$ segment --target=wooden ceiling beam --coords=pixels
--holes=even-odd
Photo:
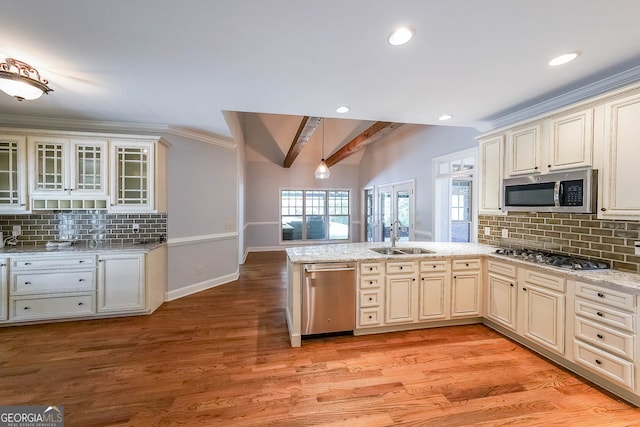
[[[371,126],[353,139],[325,160],[326,164],[330,167],[342,160],[346,158],[370,144],[382,138],[401,126],[403,123],[385,122],[376,122]]]
[[[283,168],[289,168],[293,163],[304,147],[322,120],[322,118],[316,117],[304,116],[301,122],[283,163]]]

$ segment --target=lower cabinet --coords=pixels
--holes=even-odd
[[[451,302],[451,318],[481,316],[481,259],[454,259],[452,263]]]
[[[435,320],[443,320],[449,318],[449,292],[450,272],[448,260],[436,260],[432,261],[420,261],[419,297],[419,301],[418,320],[422,321]]]
[[[98,292],[97,311],[101,313],[145,310],[145,283],[144,254],[138,253],[123,253],[121,254],[106,254],[98,256]]]
[[[385,297],[385,324],[412,323],[417,320],[418,297],[416,269],[417,261],[408,261],[404,262],[386,262]]]
[[[359,264],[358,275],[358,288],[357,303],[356,328],[366,328],[379,327],[384,324],[384,262],[365,262]]]
[[[9,309],[8,304],[8,276],[7,259],[0,259],[0,322],[6,321],[8,318],[8,313]]]
[[[517,280],[517,271],[516,267],[508,264],[504,264],[489,260],[487,264],[488,273],[487,278],[487,298],[486,317],[494,321],[511,330],[517,330],[517,299],[518,295]]]

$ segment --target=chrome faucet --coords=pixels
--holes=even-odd
[[[390,231],[390,235],[391,247],[396,247],[396,243],[399,239],[399,235],[398,237],[399,232],[403,227],[402,223],[398,220],[395,220],[391,225]],[[398,224],[397,232],[394,233],[394,225]]]

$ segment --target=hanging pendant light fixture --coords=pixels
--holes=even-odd
[[[37,69],[24,62],[11,58],[6,58],[4,62],[0,62],[0,90],[15,98],[20,101],[27,100],[33,100],[41,97],[43,93],[54,91],[48,87],[48,80],[42,79]]]
[[[315,171],[315,179],[328,179],[330,176],[330,172],[329,168],[326,163],[324,157],[324,150],[325,128],[324,124],[326,119],[322,119],[322,158],[320,163],[317,167]]]

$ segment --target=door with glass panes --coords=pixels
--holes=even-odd
[[[407,241],[414,240],[414,181],[409,182],[382,186],[378,187],[378,211],[380,219],[380,227],[377,241],[389,241],[392,233],[398,237],[398,241]]]

